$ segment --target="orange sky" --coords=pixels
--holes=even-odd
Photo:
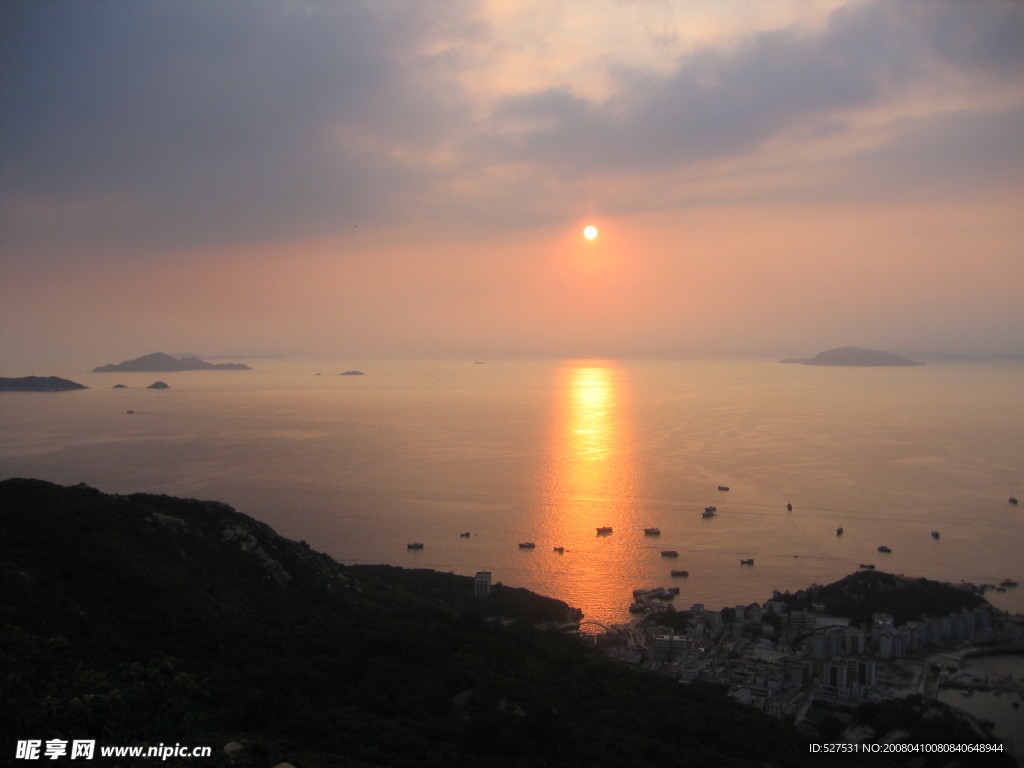
[[[336,356],[504,356],[615,357],[721,355],[807,356],[829,346],[860,345],[913,354],[1024,354],[1024,129],[1024,6],[1007,1],[771,2],[661,2],[564,4],[484,2],[180,4],[36,3],[14,1],[0,8],[0,69],[0,374],[29,375],[29,367],[72,354],[104,363],[158,350],[218,356],[316,352]],[[587,222],[601,229],[593,243],[581,237]]]

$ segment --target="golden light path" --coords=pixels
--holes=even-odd
[[[630,602],[630,594],[640,576],[637,546],[643,546],[643,523],[635,491],[636,472],[628,410],[622,379],[624,372],[612,363],[590,362],[570,363],[559,372],[560,381],[543,485],[536,512],[538,528],[543,532],[543,558],[537,562],[550,593],[583,610],[587,619],[609,622]],[[612,527],[612,533],[599,536],[597,528]],[[564,554],[553,553],[553,547],[564,547]],[[621,610],[611,611],[608,604],[616,605]]]

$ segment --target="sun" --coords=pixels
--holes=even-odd
[[[592,225],[589,225],[584,228],[583,233],[584,237],[589,240],[593,240],[597,238],[598,234],[598,231],[596,227]]]

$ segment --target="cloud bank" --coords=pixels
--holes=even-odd
[[[307,270],[330,241],[334,258],[389,297],[408,296],[419,325],[436,316],[415,289],[426,283],[457,295],[485,290],[506,313],[493,321],[508,337],[517,325],[513,308],[537,295],[555,230],[594,215],[627,231],[629,221],[646,223],[628,245],[642,270],[673,274],[672,227],[685,220],[699,232],[701,212],[774,211],[763,225],[761,253],[795,284],[807,274],[805,259],[766,255],[810,250],[808,241],[786,242],[785,222],[860,217],[872,243],[901,241],[908,251],[933,248],[930,234],[913,245],[890,224],[893,207],[903,207],[916,232],[958,210],[957,247],[966,259],[985,242],[978,281],[1000,294],[1021,234],[1009,218],[1024,190],[1024,5],[1008,0],[766,4],[747,20],[728,2],[718,17],[663,3],[525,4],[516,15],[499,3],[448,0],[438,3],[358,2],[152,2],[15,0],[0,7],[0,153],[0,251],[11,294],[38,290],[44,269],[63,268],[77,281],[144,263],[147,275],[191,274],[196,283],[220,283],[242,249],[265,255],[259,263],[273,275],[265,285],[243,278],[252,301],[268,300],[290,265]],[[496,242],[541,255],[529,275],[494,261]],[[759,238],[717,255],[716,277],[736,274]],[[1006,339],[1022,325],[1019,314],[1006,309],[982,327]],[[449,304],[435,335],[482,345],[484,334],[466,339]],[[373,335],[375,345],[401,335],[402,322],[390,318],[391,335]],[[366,264],[392,264],[390,279],[376,278]],[[711,254],[715,237],[710,231],[691,241]],[[526,322],[529,332],[511,347],[527,349],[539,330]],[[616,321],[638,329],[632,304]],[[645,285],[646,304],[661,305],[657,289]],[[907,339],[940,343],[941,330]],[[443,256],[464,251],[452,273]],[[420,281],[408,287],[395,264]],[[882,261],[868,272],[884,280]]]

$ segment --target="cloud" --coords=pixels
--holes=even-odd
[[[118,241],[183,244],[292,235],[384,216],[423,180],[421,167],[394,153],[394,149],[428,150],[442,142],[461,113],[448,99],[445,64],[423,48],[435,32],[457,35],[447,14],[428,14],[420,4],[219,2],[198,5],[159,1],[150,3],[13,3],[4,8],[2,135],[5,160],[1,183],[10,238],[27,242],[41,229],[49,241],[61,237]],[[451,2],[449,14],[462,6]]]
[[[917,0],[848,2],[819,24],[760,29],[741,38],[695,43],[668,66],[641,66],[642,61],[666,61],[662,42],[656,59],[607,52],[587,61],[605,66],[610,93],[599,97],[557,80],[534,86],[545,60],[530,66],[530,90],[519,89],[513,75],[522,58],[491,24],[487,4],[458,0],[439,3],[342,2],[21,2],[0,5],[2,83],[0,213],[5,248],[27,253],[137,257],[222,243],[328,236],[361,227],[528,228],[580,213],[596,197],[607,213],[801,195],[839,198],[844,192],[883,195],[969,170],[980,185],[988,174],[1007,176],[991,158],[1020,154],[1020,134],[1006,128],[1022,107],[1020,74],[1024,66],[1024,5],[1010,1]],[[557,47],[540,45],[528,51],[554,57],[560,73],[575,71]],[[683,18],[665,21],[665,30],[686,30]],[[885,163],[895,158],[902,174],[885,174]],[[972,147],[966,158],[950,154],[957,145]],[[509,55],[508,67],[487,63]]]
[[[642,173],[672,167],[680,168],[741,157],[793,133],[805,135],[817,128],[860,128],[855,119],[869,112],[891,110],[903,100],[920,100],[921,91],[938,91],[941,98],[963,99],[965,92],[994,85],[1017,88],[1018,106],[1021,66],[1024,62],[1024,5],[1005,2],[911,2],[902,3],[854,2],[835,11],[821,30],[790,28],[754,33],[734,47],[700,48],[680,57],[674,69],[667,73],[618,68],[615,73],[616,92],[601,103],[589,100],[562,86],[507,97],[493,113],[491,134],[484,149],[510,162],[527,162],[557,169],[559,174],[604,172],[610,174]],[[938,111],[951,109],[939,103]]]

